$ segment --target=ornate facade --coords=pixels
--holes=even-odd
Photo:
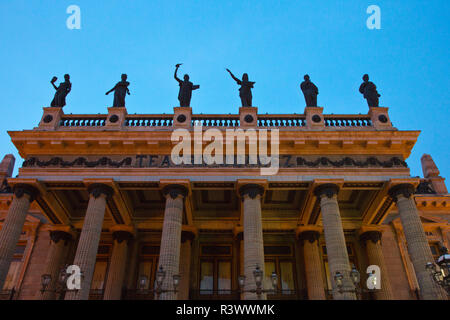
[[[426,154],[422,159],[424,178],[411,177],[406,161],[419,135],[419,131],[401,131],[392,126],[387,108],[373,107],[365,115],[326,115],[321,107],[308,107],[299,115],[262,115],[253,107],[242,107],[236,115],[197,115],[188,107],[175,108],[172,115],[130,115],[125,108],[111,108],[103,115],[66,115],[60,107],[45,108],[39,127],[29,130],[8,132],[24,162],[17,177],[11,178],[15,158],[7,155],[0,166],[0,174],[3,181],[0,197],[0,284],[2,299],[106,299],[155,299],[153,287],[160,267],[166,272],[158,299],[447,299],[445,292],[435,284],[425,268],[426,263],[435,260],[440,245],[448,247],[450,242],[450,196],[433,160]],[[272,176],[261,176],[259,165],[174,165],[170,156],[175,143],[170,137],[175,129],[184,128],[193,133],[193,126],[201,122],[204,129],[279,129],[279,172]],[[83,273],[80,290],[68,291],[57,282],[64,265],[78,265]],[[381,290],[366,291],[366,268],[375,264],[381,269]],[[256,266],[263,270],[263,289],[271,289],[271,273],[277,274],[276,290],[259,294],[253,278]],[[350,277],[353,264],[362,276],[357,289]],[[177,292],[173,292],[173,275],[181,275]],[[338,288],[334,275],[338,272],[343,275],[342,286]],[[42,292],[42,274],[52,276]],[[239,278],[245,274],[244,290],[240,290]],[[203,149],[207,143],[194,141]]]

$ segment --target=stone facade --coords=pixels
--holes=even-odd
[[[125,108],[108,110],[108,114],[85,118],[65,114],[59,108],[44,108],[43,119],[38,128],[10,133],[12,140],[25,160],[17,178],[11,178],[15,159],[9,154],[0,165],[0,176],[3,180],[0,200],[0,299],[84,300],[157,299],[238,299],[249,300],[282,299],[338,300],[447,299],[445,292],[434,284],[424,265],[438,257],[439,246],[450,246],[450,201],[446,186],[431,156],[425,155],[422,159],[424,178],[412,178],[405,162],[419,133],[414,131],[398,131],[389,120],[387,108],[371,108],[367,115],[326,115],[323,108],[306,108],[303,115],[259,115],[256,108],[241,108],[239,115],[194,115],[191,108],[175,108],[173,115],[129,115]],[[278,174],[268,176],[261,175],[260,168],[255,164],[175,165],[170,158],[173,145],[171,134],[174,128],[190,129],[194,120],[222,132],[239,126],[244,129],[278,129],[280,158]],[[67,265],[78,265],[82,272],[80,290],[68,290],[59,279]],[[377,264],[381,270],[381,290],[370,292],[366,287],[366,267]],[[191,130],[194,148],[204,149],[207,145]],[[353,266],[360,272],[361,282],[355,284],[350,275]],[[49,275],[52,281],[42,290],[42,275]],[[257,287],[255,275],[258,267],[262,273],[261,285]],[[239,285],[240,276],[245,276],[244,286]],[[158,271],[164,271],[164,278],[160,280]],[[272,274],[278,276],[274,288]],[[336,279],[342,274],[342,286]]]

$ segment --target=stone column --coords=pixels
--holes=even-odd
[[[45,292],[43,293],[39,291],[36,295],[37,300],[55,300],[57,296],[58,283],[63,266],[64,261],[68,252],[69,244],[73,239],[72,235],[70,233],[63,231],[50,231],[51,242],[46,262],[45,270],[43,274],[50,275],[51,277],[51,282],[47,287]]]
[[[375,296],[377,300],[394,300],[394,297],[391,285],[389,279],[382,250],[381,240],[382,234],[380,231],[368,231],[360,234],[360,239],[363,245],[365,245],[369,264],[378,266],[380,269],[381,285],[381,289],[375,292]]]
[[[351,269],[345,239],[337,198],[339,187],[333,184],[325,184],[316,188],[315,192],[316,196],[320,198],[320,202],[322,217],[325,238],[326,244],[330,276],[333,288],[333,300],[356,300],[355,287],[350,277],[350,273]],[[335,282],[334,277],[337,271],[343,275],[343,286],[340,292]]]
[[[182,224],[183,206],[184,198],[188,192],[184,186],[178,185],[169,185],[164,188],[163,192],[166,198],[166,203],[160,250],[158,270],[162,267],[166,274],[162,286],[162,290],[173,290],[173,275],[177,275],[180,271],[179,267],[181,240]],[[176,300],[178,295],[174,292],[166,292],[159,295],[159,300]]]
[[[0,289],[3,288],[14,254],[18,242],[23,228],[30,205],[33,201],[38,193],[36,189],[28,185],[16,185],[14,188],[14,196],[1,230],[0,231]]]
[[[429,244],[420,219],[415,202],[412,196],[414,194],[415,188],[410,184],[402,184],[394,187],[389,190],[389,194],[393,198],[397,205],[410,256],[412,261],[423,299],[428,300],[444,300],[445,296],[442,290],[435,283],[426,268],[426,263],[434,261]]]
[[[182,231],[181,243],[180,256],[180,283],[179,287],[178,300],[189,300],[190,280],[191,255],[191,244],[195,237],[193,233],[185,231]]]
[[[258,265],[263,274],[262,280],[264,286],[264,273],[265,269],[263,235],[261,207],[261,200],[264,190],[260,185],[250,184],[241,187],[240,194],[243,200],[244,212],[244,229],[243,233],[244,241],[244,261],[245,291],[256,289],[256,285],[253,273]],[[256,293],[244,292],[244,300],[266,300],[267,298],[266,294],[257,295]],[[265,289],[272,289],[270,288],[262,288]]]
[[[94,184],[89,187],[90,198],[83,226],[79,240],[75,257],[73,264],[79,266],[82,272],[81,285],[81,290],[72,291],[66,292],[65,300],[88,300],[91,286],[92,279],[95,267],[96,259],[104,218],[105,211],[107,202],[107,198],[113,194],[113,190],[108,186],[101,184]]]
[[[322,273],[322,262],[320,256],[319,246],[318,241],[321,234],[317,231],[303,231],[299,236],[299,240],[303,243],[304,258],[305,270],[307,286],[308,298],[310,300],[326,300],[323,276]]]
[[[106,283],[104,295],[103,300],[121,300],[122,291],[124,284],[125,271],[127,264],[128,251],[128,247],[129,241],[133,239],[133,235],[126,231],[114,231],[113,234],[113,240],[114,244]]]

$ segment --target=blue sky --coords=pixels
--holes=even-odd
[[[171,113],[177,104],[178,87],[172,76],[175,63],[184,63],[179,74],[189,73],[193,82],[202,88],[194,92],[191,104],[195,113],[237,113],[240,105],[237,86],[225,72],[227,66],[239,77],[246,71],[255,82],[254,103],[262,113],[303,113],[304,101],[299,89],[303,74],[308,73],[320,90],[319,105],[326,107],[324,112],[338,114],[367,113],[368,107],[358,91],[362,75],[368,72],[382,95],[379,105],[390,107],[390,117],[395,126],[402,130],[423,130],[408,162],[413,176],[422,176],[420,158],[423,153],[431,153],[443,177],[450,177],[449,160],[449,60],[450,2],[446,0],[418,1],[347,0],[343,1],[212,0],[204,1],[105,0],[101,1],[73,0],[69,1],[57,0],[1,0],[0,5],[0,78],[1,96],[0,141],[3,154],[12,153],[17,157],[16,168],[22,163],[6,131],[31,129],[37,125],[42,115],[42,107],[50,105],[54,92],[49,82],[55,74],[61,80],[66,72],[71,75],[73,89],[67,99],[66,113],[106,113],[106,107],[112,104],[112,97],[104,94],[119,80],[122,73],[128,73],[131,95],[127,97],[128,113]],[[81,7],[81,30],[69,30],[66,26],[66,8],[73,4]],[[366,8],[373,3],[381,8],[382,30],[368,30]]]

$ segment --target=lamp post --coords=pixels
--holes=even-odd
[[[166,276],[166,272],[161,265],[156,273],[155,288],[151,290],[145,289],[149,280],[147,276],[143,275],[139,276],[139,292],[142,294],[156,293],[156,299],[159,299],[159,297],[162,293],[173,292],[177,293],[179,284],[181,279],[180,275],[173,275],[172,280],[172,285],[174,289],[172,290],[163,289],[162,286],[164,280]]]
[[[337,288],[338,286],[338,291],[341,293],[348,292],[357,293],[359,285],[360,279],[360,274],[359,272],[354,265],[353,265],[352,269],[349,274],[352,281],[354,285],[354,289],[352,289],[344,288],[344,274],[339,271],[336,272],[334,278]]]
[[[440,250],[441,255],[436,262],[429,262],[426,264],[426,268],[436,283],[446,290],[447,294],[450,295],[450,255],[446,247],[441,247]]]
[[[268,289],[270,290],[263,289],[262,280],[263,282],[263,272],[258,265],[255,269],[253,272],[256,287],[255,289],[245,290],[243,289],[245,285],[245,280],[246,280],[245,276],[240,276],[238,280],[239,284],[241,294],[242,293],[246,292],[255,293],[259,296],[260,296],[264,293],[277,293],[278,278],[277,274],[274,272],[272,273],[271,278],[273,289]]]
[[[67,272],[68,265],[65,265],[60,271],[58,276],[58,280],[56,284],[56,288],[52,290],[47,289],[50,284],[51,284],[52,280],[52,276],[49,274],[43,274],[41,277],[41,293],[43,294],[46,292],[63,293],[67,291],[76,291],[79,289],[75,289],[71,290],[67,288],[67,282],[68,278],[71,274]],[[84,276],[82,272],[81,271],[80,274],[81,280]]]
[[[364,292],[368,292],[369,293],[378,291],[378,289],[363,289],[359,287],[361,277],[360,274],[355,265],[353,265],[349,275],[354,285],[354,289],[345,289],[344,286],[344,277],[342,273],[338,271],[336,273],[334,277],[334,279],[340,293],[349,292],[354,293],[358,295]],[[375,275],[371,277],[371,281],[375,287],[376,284],[378,280]]]

